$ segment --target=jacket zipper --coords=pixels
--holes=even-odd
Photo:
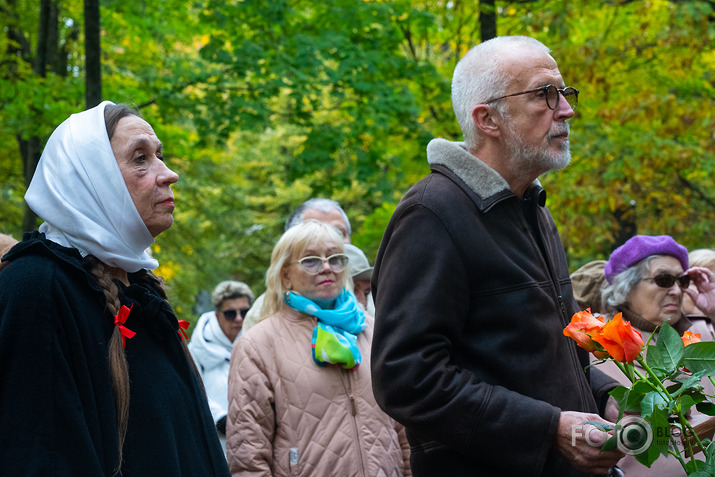
[[[535,217],[536,231],[543,246],[544,259],[550,276],[552,285],[555,293],[560,310],[562,319],[562,326],[566,326],[569,321],[568,313],[566,309],[560,286],[556,277],[556,274],[553,268],[553,258],[550,253],[549,246],[545,240],[542,230],[542,222],[539,218],[538,209],[539,206],[534,202],[531,212]],[[579,387],[579,393],[584,411],[588,410],[588,400],[583,387]],[[575,371],[577,376],[577,380],[583,382],[590,390],[590,385],[584,373],[577,371],[581,368],[574,364],[577,367]],[[571,356],[576,363],[580,363],[574,346],[568,346]],[[537,242],[536,246],[540,249]]]
[[[362,476],[367,476],[364,464],[362,444],[361,443],[359,428],[357,421],[357,408],[355,398],[352,389],[351,377],[350,376],[351,371],[343,371],[339,368],[336,367],[337,371],[341,374],[341,381],[347,394],[349,401],[351,414],[353,418],[352,421],[355,432],[357,445],[357,452]],[[342,379],[343,372],[347,379],[347,387]]]

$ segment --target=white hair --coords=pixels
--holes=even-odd
[[[475,106],[491,99],[504,95],[507,87],[512,79],[504,70],[504,64],[501,58],[500,52],[508,48],[531,47],[537,47],[549,54],[551,50],[534,38],[522,36],[505,36],[494,38],[479,44],[468,51],[455,67],[451,88],[453,108],[464,137],[466,147],[470,150],[474,150],[479,146],[481,139],[473,120],[472,111]],[[508,108],[506,102],[494,104],[494,108],[503,116],[508,116]]]

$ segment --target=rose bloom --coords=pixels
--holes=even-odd
[[[588,351],[593,353],[599,359],[608,355],[605,352],[598,350],[598,344],[593,341],[592,337],[601,331],[604,325],[603,318],[597,318],[592,315],[589,309],[578,312],[572,316],[571,322],[563,331],[564,335],[569,337],[575,340],[579,346]]]
[[[642,338],[640,334],[637,330],[633,329],[630,323],[623,320],[622,314],[618,313],[607,323],[603,327],[599,333],[593,336],[593,340],[602,345],[612,358],[620,362],[626,362],[630,363],[638,357],[644,346]]]
[[[701,335],[698,333],[694,334],[690,331],[685,331],[682,337],[681,338],[685,346],[688,346],[689,344],[702,342],[701,341]]]

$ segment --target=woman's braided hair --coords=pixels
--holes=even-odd
[[[126,435],[129,414],[130,388],[129,371],[121,333],[119,327],[115,326],[111,336],[108,348],[109,366],[113,384],[118,438],[118,461],[116,473],[120,473],[122,462],[123,446]],[[107,310],[113,316],[117,315],[121,306],[119,298],[119,289],[114,280],[111,268],[95,257],[89,255],[87,269],[97,280],[103,291]],[[107,104],[104,113],[106,129],[110,142],[119,119],[131,115],[141,117],[138,111],[123,104]],[[140,270],[139,279],[148,284],[157,292],[162,299],[167,300],[166,288],[163,280],[148,270]],[[185,343],[182,339],[182,344],[190,364],[199,380],[199,373]]]

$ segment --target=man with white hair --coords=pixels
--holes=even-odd
[[[616,384],[598,371],[583,370],[589,364],[587,354],[561,333],[576,310],[565,255],[537,176],[564,167],[570,162],[568,120],[573,117],[579,91],[565,85],[554,58],[543,44],[529,37],[499,37],[475,46],[455,67],[452,86],[453,107],[465,139],[464,144],[435,138],[426,148],[431,173],[410,189],[398,206],[386,230],[372,275],[376,320],[372,352],[373,387],[378,404],[406,428],[411,447],[411,465],[414,476],[574,476],[607,473],[622,455],[619,451],[600,452],[607,436],[586,421],[606,422],[600,414],[615,422],[619,413],[616,403],[607,393]]]

